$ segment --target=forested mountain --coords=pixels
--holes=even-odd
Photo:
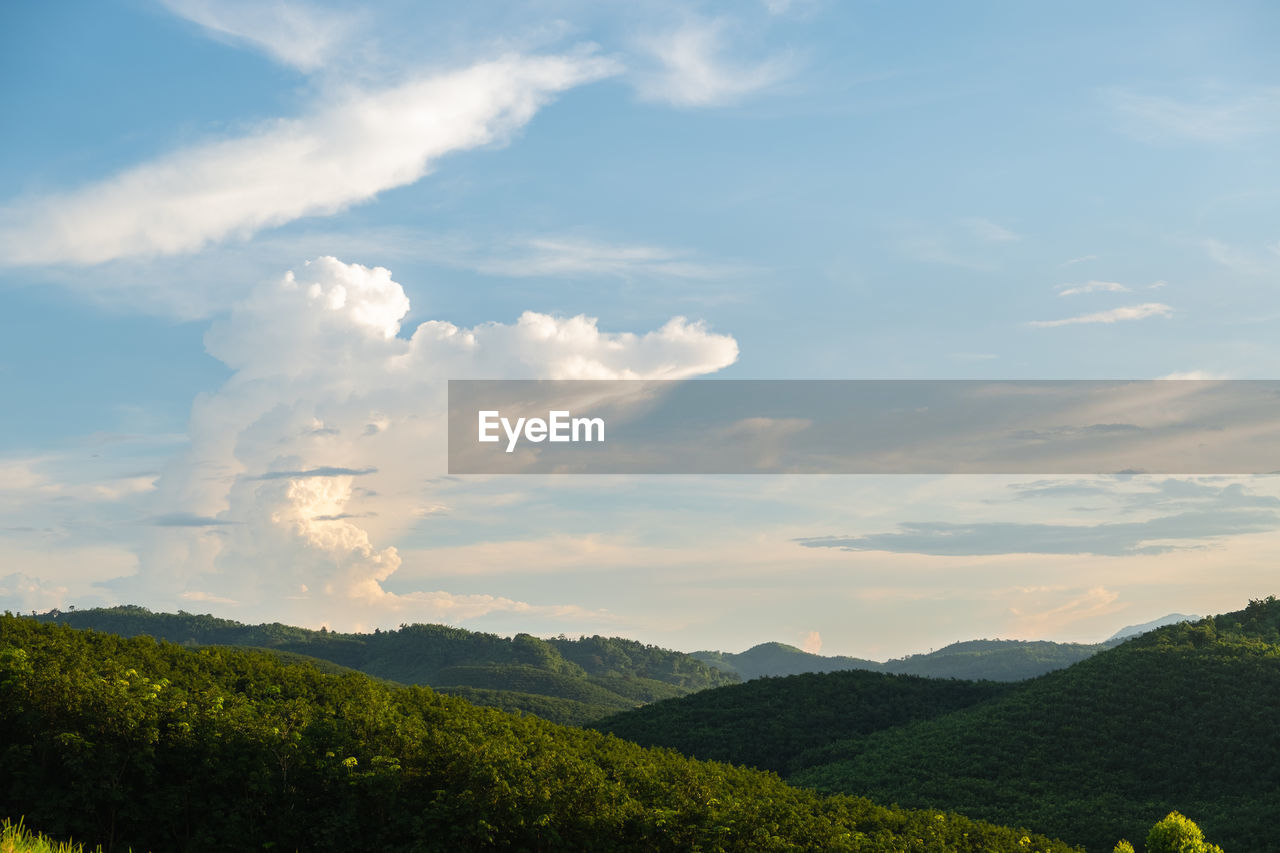
[[[422,687],[392,687],[356,673],[334,676],[306,664],[287,664],[268,653],[219,647],[191,649],[138,636],[132,639],[0,615],[0,811],[0,815],[24,816],[28,827],[116,850],[189,851],[268,849],[320,851],[611,850],[744,850],[972,851],[1064,853],[1071,848],[1040,836],[980,823],[948,813],[885,808],[852,796],[827,797],[785,785],[772,774],[684,758],[671,751],[647,749],[597,732],[479,707]]]
[[[693,691],[737,682],[738,678],[690,656],[625,639],[600,637],[540,639],[524,633],[508,638],[440,625],[406,625],[395,631],[355,634],[311,630],[279,624],[248,625],[207,615],[155,613],[139,606],[42,613],[35,619],[130,636],[150,636],[189,646],[220,645],[259,648],[286,655],[304,655],[397,683],[425,685],[462,696],[474,703],[533,713],[556,722],[581,723],[648,702],[684,695]]]
[[[810,673],[779,678],[757,678],[746,683],[708,691],[623,712],[595,723],[593,727],[644,745],[668,746],[693,757],[743,764],[786,774],[795,769],[798,756],[836,741],[935,717],[1006,694],[1012,685],[990,682],[972,682],[852,670],[823,674]]]
[[[793,780],[825,790],[852,790],[896,802],[954,808],[990,819],[1016,821],[1099,849],[1119,837],[1139,835],[1139,828],[1173,808],[1191,816],[1227,850],[1280,850],[1274,829],[1280,798],[1280,601],[1253,601],[1245,611],[1157,629],[1071,667],[1024,684],[997,700],[937,718],[838,744]]]
[[[856,670],[917,675],[935,678],[959,678],[977,680],[1016,681],[1031,678],[1078,662],[1110,646],[1106,644],[1086,644],[984,639],[954,643],[937,650],[882,662],[843,656],[821,656],[781,643],[764,643],[740,653],[705,651],[694,652],[693,656],[711,665],[740,676],[743,680],[800,674]]]
[[[1156,629],[1066,668],[1019,684],[1000,685],[983,699],[980,685],[956,683],[952,694],[911,694],[892,678],[848,680],[849,673],[762,680],[661,703],[599,722],[601,728],[704,755],[781,769],[792,782],[826,791],[855,792],[883,801],[956,810],[990,820],[1025,825],[1105,853],[1121,838],[1141,839],[1153,822],[1175,809],[1192,817],[1229,853],[1280,851],[1275,821],[1280,812],[1280,603],[1273,598],[1251,602],[1244,611]],[[772,736],[770,717],[784,717],[788,729],[809,730],[804,736],[786,735],[777,748],[759,741]],[[897,702],[919,703],[925,695],[939,700],[933,709],[912,715]],[[895,707],[899,722],[876,708],[881,702]],[[948,711],[945,701],[978,700]]]

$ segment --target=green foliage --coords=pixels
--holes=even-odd
[[[907,805],[949,808],[1002,823],[1019,823],[1102,850],[1119,837],[1139,837],[1157,813],[1174,806],[1197,815],[1209,834],[1231,850],[1275,850],[1274,820],[1280,809],[1280,605],[1274,598],[1253,602],[1241,612],[1158,629],[1068,668],[1015,686],[1005,696],[952,713],[836,743],[807,757],[809,765],[790,777],[793,782],[829,792],[850,791]]]
[[[1112,853],[1136,853],[1131,843],[1126,840],[1122,840],[1117,843],[1113,849]]]
[[[251,626],[207,615],[154,613],[142,607],[126,606],[66,612],[53,611],[36,617],[40,621],[98,630],[125,636],[150,636],[189,646],[230,646],[265,649],[287,660],[308,661],[329,672],[360,671],[385,681],[457,689],[471,688],[470,699],[504,709],[539,713],[545,709],[556,722],[583,722],[640,704],[738,681],[736,676],[682,653],[619,638],[599,637],[541,639],[525,633],[509,638],[439,625],[404,625],[397,631],[356,634],[316,631],[276,623]],[[528,696],[540,696],[564,702],[534,703]]]
[[[577,726],[584,725],[607,716],[616,710],[615,706],[594,705],[577,701],[508,690],[491,690],[467,687],[440,687],[435,689],[439,692],[459,697],[477,705],[499,708],[510,713],[530,714],[554,723]]]
[[[1146,853],[1223,853],[1222,849],[1216,845],[1205,842],[1203,832],[1195,823],[1178,812],[1174,811],[1153,826],[1146,839]]]
[[[668,746],[690,756],[752,766],[785,774],[803,760],[814,763],[822,760],[830,744],[967,707],[1007,693],[1008,685],[933,679],[859,671],[756,679],[746,683],[700,693],[627,711],[597,722],[593,727],[642,744]]]
[[[0,820],[0,853],[84,853],[83,845],[56,841],[41,834],[31,832],[25,825],[21,818],[15,823],[6,818]],[[101,848],[97,846],[92,853],[102,853]]]
[[[600,733],[484,709],[418,686],[392,687],[359,674],[328,675],[307,664],[288,664],[266,653],[225,648],[188,649],[142,637],[129,639],[0,616],[0,808],[0,813],[21,814],[57,837],[81,837],[108,847],[177,851],[273,849],[319,851],[613,850],[682,851],[856,850],[861,851],[1031,851],[1063,853],[1071,848],[1045,838],[940,812],[883,808],[858,797],[827,797],[785,785],[773,774],[688,759],[668,750],[646,749]]]

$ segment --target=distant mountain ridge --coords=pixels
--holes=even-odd
[[[1127,626],[1118,631],[1109,638],[1107,642],[1114,642],[1123,640],[1146,633],[1155,629],[1183,622],[1198,622],[1202,617],[1196,615],[1176,614],[1169,614],[1148,622]]]
[[[933,651],[881,662],[846,656],[821,656],[781,643],[763,643],[740,653],[697,651],[693,656],[711,665],[736,674],[743,680],[759,678],[855,670],[924,676],[934,678],[958,678],[971,680],[1020,681],[1071,665],[1109,647],[1109,643],[1093,644],[1059,643],[1047,641],[993,640],[984,639],[958,642]]]
[[[1182,614],[1169,614],[1153,621],[1125,627],[1102,643],[1064,643],[1041,640],[1034,641],[989,639],[956,642],[939,649],[881,662],[849,656],[821,656],[781,642],[761,643],[742,652],[695,651],[692,656],[722,670],[737,674],[743,681],[758,678],[855,670],[974,680],[1017,681],[1029,679],[1077,663],[1126,639],[1164,626],[1186,621],[1196,621],[1201,617]]]
[[[144,635],[186,646],[230,646],[267,651],[289,660],[302,655],[321,667],[345,667],[394,683],[431,686],[436,691],[459,695],[477,704],[536,714],[555,723],[578,724],[638,705],[736,682],[738,677],[688,655],[620,638],[594,637],[542,639],[523,633],[509,638],[441,625],[403,625],[399,630],[357,634],[313,630],[276,623],[249,625],[208,615],[156,613],[140,606],[128,606],[49,612],[31,617],[38,621],[91,629],[127,637]]]

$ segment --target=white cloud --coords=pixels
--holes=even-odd
[[[1059,286],[1059,296],[1067,296],[1099,292],[1130,292],[1130,288],[1116,282],[1097,281],[1093,280],[1080,284],[1065,284]]]
[[[205,28],[217,37],[233,42],[243,42],[262,51],[277,61],[307,72],[318,70],[343,48],[355,26],[356,17],[327,11],[306,4],[282,0],[160,0],[170,11]]]
[[[500,612],[597,621],[602,615],[573,605],[525,602],[481,593],[454,594],[440,589],[390,593],[384,584],[402,567],[404,558],[392,542],[406,530],[435,523],[449,508],[430,481],[445,471],[445,379],[456,378],[685,378],[718,370],[737,359],[737,342],[680,317],[647,334],[604,333],[593,318],[523,313],[515,323],[487,323],[465,329],[440,320],[421,323],[407,337],[397,333],[410,304],[387,270],[346,264],[325,256],[258,290],[212,327],[205,341],[209,352],[237,371],[222,388],[197,400],[190,419],[191,447],[167,467],[159,480],[155,510],[218,523],[153,525],[136,588],[150,599],[191,597],[238,602],[236,616],[348,626],[394,622],[401,617],[454,621]],[[430,566],[415,565],[409,574],[419,582],[436,574]]]
[[[1230,93],[1219,91],[1209,92],[1198,98],[1180,98],[1160,95],[1142,94],[1127,90],[1116,90],[1107,94],[1110,103],[1122,116],[1128,129],[1138,136],[1154,140],[1176,137],[1196,142],[1229,143],[1275,131],[1280,125],[1280,87],[1269,87],[1247,92]]]
[[[523,125],[558,92],[616,72],[615,62],[587,53],[555,56],[511,56],[372,93],[350,95],[303,118],[275,121],[246,136],[183,150],[75,191],[10,205],[0,213],[0,258],[10,264],[93,264],[120,258],[186,253],[229,237],[241,237],[306,216],[327,215],[374,197],[380,191],[413,183],[429,172],[437,159],[448,153],[500,142]]]
[[[723,19],[691,19],[673,31],[653,35],[640,41],[640,49],[657,62],[658,67],[636,73],[636,88],[644,99],[665,102],[684,107],[708,107],[734,103],[752,94],[776,85],[794,73],[794,60],[788,56],[778,54],[753,63],[727,58],[726,33],[729,24]]]
[[[811,631],[802,636],[800,648],[804,651],[813,654],[819,654],[822,648],[823,642],[821,635],[818,631]]]
[[[1123,307],[1070,318],[1046,321],[1031,321],[1030,326],[1044,328],[1078,324],[1113,324],[1117,322],[1143,319],[1156,316],[1168,318],[1172,313],[1172,307],[1159,303],[1146,303],[1138,305]]]

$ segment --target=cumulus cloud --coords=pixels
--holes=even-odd
[[[355,16],[327,11],[297,2],[258,0],[160,0],[170,11],[199,25],[217,37],[233,43],[244,43],[265,53],[280,63],[308,72],[320,69],[344,46],[356,23]]]
[[[637,89],[642,98],[683,107],[708,107],[734,103],[752,94],[777,85],[794,72],[794,60],[788,56],[776,55],[754,62],[739,61],[728,57],[727,36],[728,22],[722,19],[698,19],[694,18],[672,31],[656,34],[642,40],[638,47],[655,62],[655,67],[636,73]]]
[[[413,183],[427,174],[442,155],[505,141],[558,92],[617,72],[616,63],[586,52],[553,56],[510,56],[371,93],[353,93],[302,118],[274,121],[245,136],[184,149],[77,190],[12,204],[0,212],[0,258],[11,265],[94,264],[121,258],[187,253],[228,237],[241,237],[303,217],[332,214],[391,188]]]
[[[150,528],[154,535],[135,583],[155,597],[237,601],[237,614],[351,626],[374,624],[398,617],[454,621],[496,612],[530,613],[555,618],[598,619],[601,615],[560,603],[532,603],[480,593],[457,594],[439,590],[389,592],[384,583],[404,565],[395,538],[444,511],[430,480],[446,470],[446,378],[686,378],[718,370],[737,359],[737,342],[680,317],[646,334],[604,332],[593,318],[524,313],[513,323],[485,323],[469,328],[432,320],[400,334],[410,303],[389,272],[322,257],[259,289],[209,329],[206,349],[237,371],[221,388],[196,400],[190,420],[190,448],[163,471],[155,500],[168,514]],[[431,568],[414,565],[412,576],[429,579]]]
[[[1172,307],[1161,303],[1145,303],[1139,305],[1129,306],[1063,319],[1044,321],[1033,321],[1029,324],[1034,327],[1045,328],[1079,324],[1112,324],[1122,321],[1138,320],[1153,317],[1168,317],[1172,315]]]

